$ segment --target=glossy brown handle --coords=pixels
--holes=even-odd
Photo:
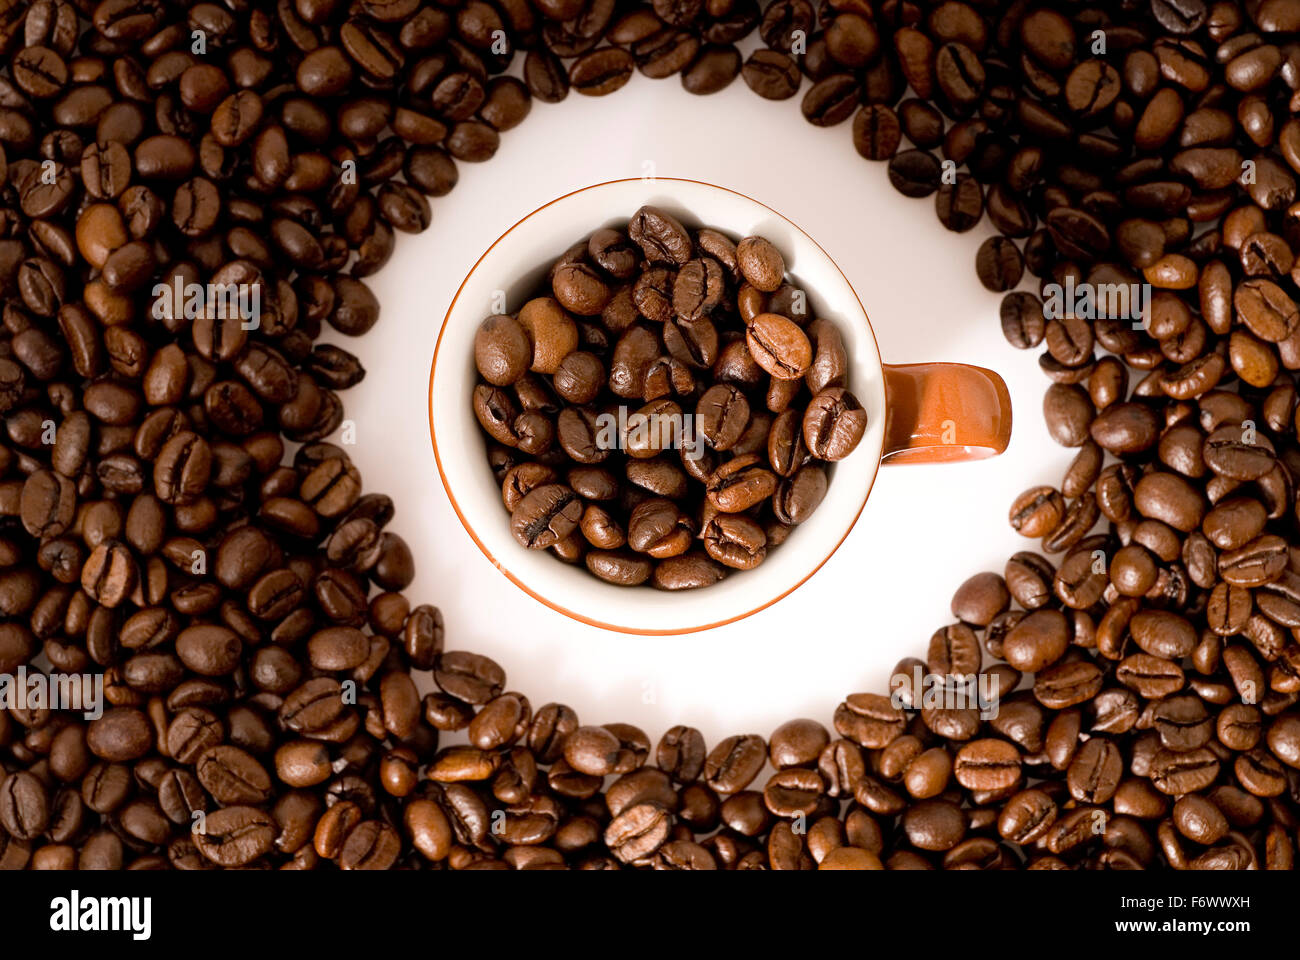
[[[1006,384],[996,372],[981,367],[957,363],[923,363],[900,365],[883,365],[888,413],[882,463],[942,463],[984,459],[1005,451],[1011,435],[1012,411]]]

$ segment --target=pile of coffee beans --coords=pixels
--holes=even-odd
[[[543,287],[513,315],[491,315],[478,327],[474,351],[480,381],[473,393],[474,412],[489,441],[488,454],[516,540],[529,549],[544,549],[614,585],[679,590],[716,584],[731,570],[754,569],[818,508],[828,488],[830,466],[856,449],[867,426],[867,413],[848,388],[848,355],[833,322],[810,316],[806,293],[788,281],[780,249],[761,236],[734,241],[713,227],[691,231],[666,211],[647,206],[637,211],[623,230],[603,228],[574,244],[550,267]]]
[[[283,0],[275,5],[40,0],[0,4],[0,416],[0,676],[93,673],[105,684],[102,717],[27,702],[0,708],[0,868],[953,868],[1292,868],[1300,817],[1300,538],[1296,529],[1300,104],[1300,6],[1292,0],[773,0],[494,0]],[[314,343],[324,324],[351,336],[373,327],[380,307],[363,280],[386,262],[397,234],[430,227],[430,202],[456,185],[458,163],[488,160],[534,101],[617,91],[635,71],[709,94],[736,79],[771,100],[798,96],[810,124],[851,123],[853,146],[957,231],[988,217],[999,232],[975,256],[980,280],[1007,296],[1001,326],[1015,346],[1045,348],[1051,434],[1080,452],[1058,488],[1041,486],[1016,499],[1011,523],[1042,546],[961,585],[924,658],[901,662],[891,694],[851,693],[825,723],[805,719],[708,745],[697,730],[674,726],[656,744],[629,724],[586,724],[558,702],[534,707],[490,658],[448,648],[438,609],[405,598],[413,567],[386,496],[366,492],[344,450],[325,441],[342,420],[338,392],[363,376],[347,351]],[[1136,283],[1155,289],[1141,314],[1058,302],[1060,293]],[[762,46],[744,58],[735,45],[757,29]]]

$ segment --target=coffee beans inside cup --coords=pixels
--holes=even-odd
[[[861,442],[869,417],[849,388],[848,356],[839,330],[830,320],[813,316],[806,293],[787,278],[783,253],[765,237],[731,238],[713,227],[693,230],[662,209],[645,205],[620,229],[604,227],[572,245],[551,265],[539,288],[512,314],[487,316],[476,333],[474,352],[479,379],[471,398],[516,541],[531,549],[546,550],[612,584],[678,590],[712,585],[733,571],[754,569],[818,508],[826,494],[834,463],[850,455]]]
[[[38,3],[0,4],[7,72],[0,80],[0,415],[0,675],[101,680],[103,716],[5,703],[0,710],[0,869],[1003,869],[1293,869],[1300,817],[1300,560],[1295,527],[1300,289],[1300,6],[1292,0],[1198,0],[1082,5],[1035,3],[830,3],[485,3]],[[763,99],[805,97],[808,122],[829,125],[927,218],[964,230],[981,213],[1020,250],[1033,287],[1007,291],[1000,324],[1014,347],[1038,349],[1054,389],[1051,432],[1078,451],[1060,483],[1017,499],[1012,521],[1035,545],[958,586],[947,622],[885,678],[771,730],[709,737],[664,715],[660,732],[578,713],[462,643],[428,598],[408,592],[415,566],[389,497],[370,491],[343,447],[320,442],[343,420],[343,391],[364,375],[357,357],[316,340],[325,326],[350,337],[375,328],[381,307],[366,282],[391,256],[397,234],[447,227],[429,210],[523,121],[561,98],[619,90],[631,57],[636,75],[704,94],[739,79]],[[257,328],[154,307],[177,282],[262,290]],[[1127,286],[1151,283],[1151,321],[1066,310],[1045,317],[1046,287]],[[1015,275],[1016,255],[996,240],[985,250],[980,280],[999,290]],[[867,176],[842,196],[870,203],[876,184]],[[940,192],[948,161],[974,176]],[[733,42],[761,40],[741,65]],[[850,660],[825,675],[859,674]]]

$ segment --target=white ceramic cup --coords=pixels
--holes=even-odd
[[[697,631],[741,619],[787,596],[819,569],[845,539],[862,511],[881,462],[933,462],[972,459],[1002,452],[1010,436],[1010,401],[1001,378],[991,371],[960,364],[884,365],[864,308],[845,276],[821,247],[794,223],[765,205],[725,188],[688,179],[622,179],[587,187],[552,201],[515,223],[474,265],[451,303],[437,341],[429,382],[430,433],[441,478],[451,503],[473,541],[504,575],[536,599],[577,620],[620,632],[657,635]],[[649,204],[668,211],[692,229],[709,225],[735,238],[760,234],[778,247],[794,282],[807,293],[811,315],[836,322],[849,358],[848,386],[867,412],[868,424],[859,448],[834,466],[826,497],[816,511],[755,569],[734,572],[720,583],[697,590],[665,592],[648,587],[620,587],[599,580],[582,567],[563,563],[548,550],[528,550],[514,539],[499,487],[487,463],[487,441],[473,413],[471,398],[477,378],[472,350],[477,327],[487,316],[500,311],[500,293],[505,294],[505,312],[517,312],[561,252],[574,242],[604,226],[624,227],[637,208]]]

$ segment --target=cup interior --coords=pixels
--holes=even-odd
[[[578,190],[534,211],[505,233],[476,263],[449,307],[435,349],[429,392],[431,435],[442,481],[454,509],[475,543],[508,578],[538,600],[580,621],[627,633],[674,634],[709,628],[747,616],[786,596],[819,569],[847,535],[862,510],[880,462],[886,416],[882,366],[876,341],[864,310],[851,285],[826,252],[792,222],[761,203],[727,189],[694,181],[658,178],[614,181]],[[689,229],[711,226],[738,240],[747,235],[763,235],[781,249],[791,280],[807,293],[811,314],[837,323],[849,357],[849,386],[868,414],[868,426],[861,444],[848,458],[835,464],[826,497],[818,509],[756,568],[733,572],[720,583],[701,589],[666,593],[647,586],[630,588],[611,585],[545,551],[527,549],[514,540],[499,489],[487,461],[488,442],[473,413],[471,399],[476,380],[472,343],[479,323],[493,312],[517,312],[564,250],[603,226],[623,227],[640,205],[653,204],[678,217]]]

